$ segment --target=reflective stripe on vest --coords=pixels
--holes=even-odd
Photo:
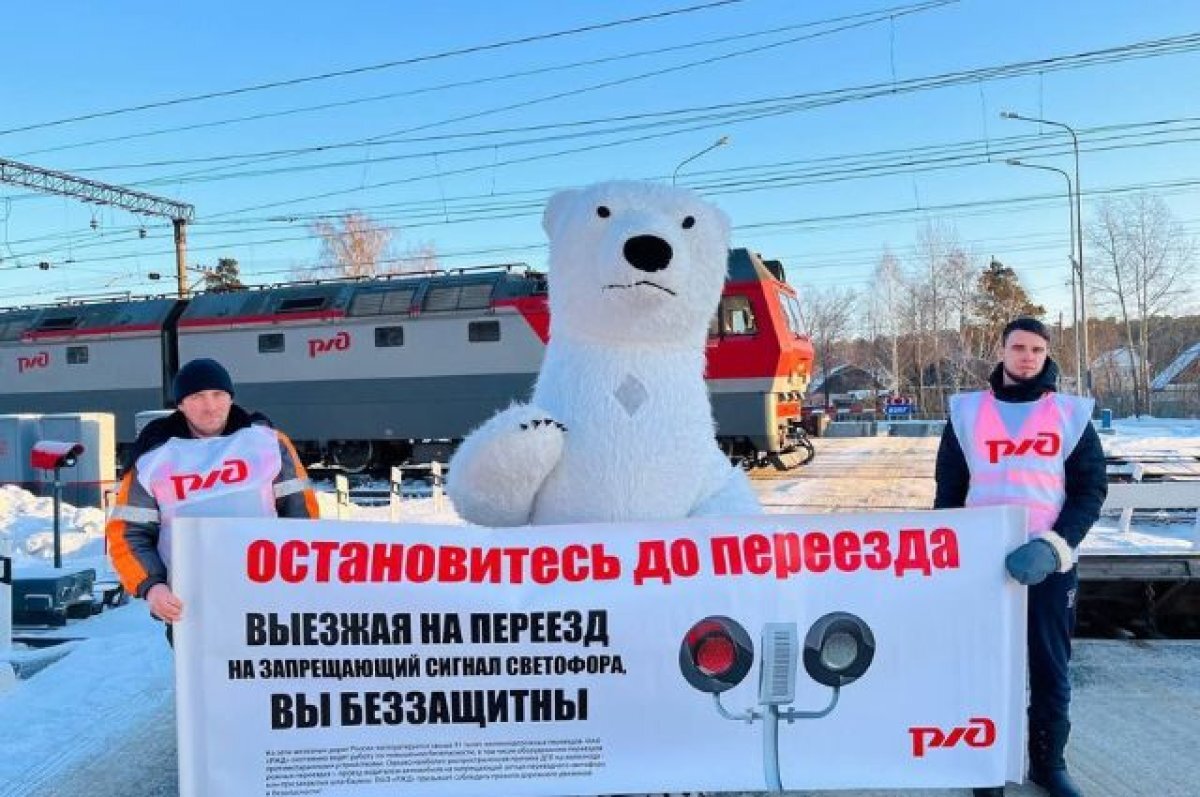
[[[997,399],[990,390],[953,396],[950,405],[950,419],[970,470],[970,485],[965,506],[1021,505],[1029,508],[1029,532],[1036,533],[1051,530],[1065,501],[1065,462],[1080,440],[1091,416],[1093,400],[1050,393],[1033,402],[1006,404],[1007,416],[1016,429],[1006,427]]]
[[[276,515],[273,483],[279,476],[282,464],[278,437],[272,428],[256,424],[226,436],[198,439],[174,439],[142,456],[137,463],[138,481],[157,501],[161,522],[158,550],[164,562],[170,568],[170,542],[174,518],[182,516],[199,517],[272,517]]]

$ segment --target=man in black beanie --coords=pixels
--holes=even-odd
[[[1093,400],[1056,393],[1058,368],[1048,355],[1049,333],[1035,318],[1023,317],[1010,321],[1001,334],[1001,360],[989,379],[990,389],[951,397],[950,414],[937,456],[935,508],[1015,504],[1028,507],[1028,540],[1008,554],[1005,565],[1009,577],[1028,587],[1029,745],[1029,779],[1055,797],[1080,797],[1081,792],[1067,771],[1065,753],[1070,729],[1069,712],[1070,695],[1069,666],[1077,589],[1076,549],[1098,517],[1107,492],[1106,462],[1100,440],[1091,423]],[[975,788],[975,797],[1000,797],[1004,786]]]
[[[228,371],[215,360],[204,358],[190,361],[179,370],[172,385],[177,411],[146,426],[135,441],[128,466],[106,526],[109,556],[127,591],[148,601],[152,614],[169,624],[182,618],[183,604],[169,587],[171,526],[177,516],[318,518],[317,500],[292,443],[261,414],[248,412],[233,402],[234,386]]]

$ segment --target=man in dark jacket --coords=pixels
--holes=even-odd
[[[989,378],[990,390],[954,396],[937,456],[935,508],[1012,504],[1025,505],[1029,511],[1029,539],[1006,557],[1006,569],[1013,578],[1029,587],[1028,618],[1030,763],[1029,778],[1055,797],[1078,797],[1081,793],[1067,772],[1064,754],[1069,734],[1070,685],[1068,668],[1075,617],[1077,548],[1097,518],[1107,493],[1106,463],[1099,437],[1090,422],[1093,401],[1056,393],[1058,368],[1048,356],[1049,334],[1042,323],[1032,318],[1019,318],[1007,324],[1002,337],[1002,359]],[[977,797],[1002,796],[1003,786],[975,789]]]
[[[148,425],[138,436],[106,526],[110,558],[127,592],[147,601],[154,616],[170,624],[181,619],[184,606],[169,586],[171,533],[174,518],[181,516],[318,518],[317,500],[291,441],[259,413],[252,414],[233,403],[234,388],[228,372],[213,359],[195,359],[181,368],[172,385],[177,411]]]

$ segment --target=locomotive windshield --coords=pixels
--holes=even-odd
[[[716,315],[710,323],[709,332],[710,337],[723,337],[733,335],[753,335],[757,332],[757,328],[753,309],[748,296],[730,295],[722,298]]]

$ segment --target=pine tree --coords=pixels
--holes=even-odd
[[[1019,316],[1043,317],[1046,312],[1045,308],[1032,302],[1013,269],[1004,265],[994,258],[980,276],[975,303],[975,314],[984,332],[985,340],[997,341],[1004,326],[1011,320]]]
[[[238,261],[234,258],[225,257],[219,258],[215,268],[204,273],[204,286],[206,290],[217,292],[239,290],[244,289],[245,285],[240,281],[240,267]]]

